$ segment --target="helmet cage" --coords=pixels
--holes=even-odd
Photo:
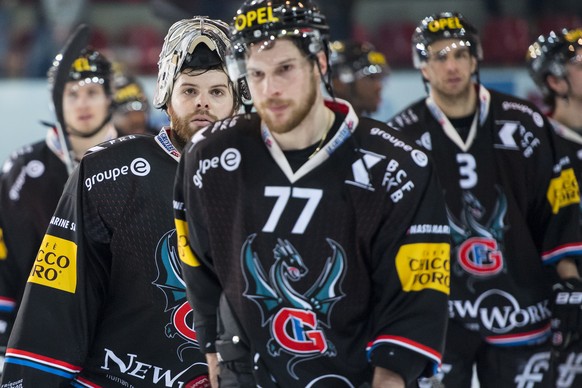
[[[156,88],[153,100],[153,107],[164,109],[172,93],[174,83],[194,51],[199,44],[205,44],[210,50],[215,51],[223,64],[223,70],[227,72],[225,61],[226,53],[230,45],[230,40],[228,36],[228,25],[224,22],[203,17],[181,20],[173,24],[167,33],[159,58],[158,65],[159,69]],[[236,97],[236,89],[233,91]]]
[[[264,39],[259,39],[251,43],[237,43],[233,45],[232,49],[227,55],[226,60],[230,77],[234,81],[246,77],[246,58],[248,50],[255,45],[260,45],[260,50],[267,49],[272,46],[275,40],[285,38],[294,40],[299,42],[303,52],[310,57],[323,50],[326,51],[327,46],[324,43],[319,30],[311,29],[280,30],[275,33],[271,31],[263,35]]]
[[[310,0],[299,1],[295,0],[247,0],[237,12],[231,27],[231,35],[233,46],[237,47],[238,51],[249,48],[246,45],[271,39],[281,38],[283,36],[300,36],[303,31],[318,30],[322,38],[327,38],[329,28],[325,16],[321,14],[317,6]],[[314,46],[310,51],[315,53],[323,48],[317,50]]]
[[[313,58],[319,51],[324,51],[329,62],[328,34],[329,30],[325,16],[321,14],[317,6],[310,0],[247,0],[238,11],[231,26],[232,50],[228,53],[226,61],[229,75],[235,84],[240,85],[242,100],[250,103],[250,97],[246,83],[246,57],[250,48],[258,44],[261,49],[268,49],[276,39],[291,39],[299,43],[300,48],[307,56]]]
[[[534,82],[540,89],[545,97],[550,97],[554,94],[547,85],[546,78],[550,74],[555,76],[561,78],[566,76],[566,63],[573,60],[579,61],[580,57],[576,53],[577,49],[582,47],[582,29],[564,29],[559,33],[551,31],[546,35],[540,35],[535,42],[530,45],[526,54],[526,61],[530,76]]]
[[[82,50],[71,66],[67,78],[67,82],[77,82],[81,85],[91,84],[92,83],[102,85],[107,96],[112,94],[111,82],[112,72],[112,64],[103,54],[89,47]],[[58,54],[53,61],[52,65],[47,72],[48,84],[51,91],[54,86],[54,81],[56,73],[62,59],[61,54]]]
[[[412,54],[414,67],[420,69],[428,60],[430,55],[429,46],[434,42],[447,39],[454,39],[459,41],[459,46],[463,46],[468,48],[471,55],[475,57],[479,61],[483,61],[483,51],[477,29],[468,22],[460,13],[454,12],[444,12],[439,14],[434,15],[424,18],[414,31],[412,38]]]

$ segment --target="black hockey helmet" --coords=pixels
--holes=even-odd
[[[387,75],[389,72],[389,67],[385,57],[382,53],[378,52],[372,44],[368,42],[344,41],[335,41],[331,43],[330,58],[333,78],[337,78],[343,83],[351,83],[361,78],[372,75]]]
[[[329,33],[329,27],[325,17],[314,2],[310,0],[246,0],[236,14],[231,27],[231,36],[235,53],[244,54],[250,44],[285,37],[299,37],[306,43],[303,47],[306,54],[314,54],[325,49]]]
[[[119,73],[114,75],[114,87],[113,100],[115,108],[117,112],[125,112],[136,111],[149,112],[149,103],[142,85],[134,76]]]
[[[460,40],[460,45],[468,47],[471,54],[480,62],[483,58],[483,52],[481,42],[476,28],[465,19],[462,13],[446,11],[424,18],[416,28],[412,37],[412,49],[413,63],[416,68],[421,68],[423,63],[427,61],[429,56],[428,46],[437,41],[445,39],[456,39]]]
[[[247,51],[253,44],[267,42],[280,38],[290,38],[298,42],[301,49],[305,54],[313,58],[319,51],[324,51],[329,64],[329,27],[325,17],[320,11],[317,5],[311,0],[246,0],[237,12],[232,22],[231,29],[231,36],[233,47],[232,53],[228,58],[229,73],[234,81],[244,88],[246,84],[244,80],[246,75],[245,55]]]
[[[582,29],[569,29],[565,28],[558,32],[551,31],[546,35],[540,35],[535,42],[530,45],[526,54],[526,62],[530,76],[542,92],[545,98],[552,97],[553,93],[548,86],[546,82],[547,76],[551,74],[557,77],[564,77],[566,74],[565,64],[569,61],[578,57],[576,52],[578,48],[582,48]]]
[[[102,85],[107,95],[112,95],[111,81],[112,73],[112,66],[110,61],[101,53],[89,47],[83,49],[72,65],[68,75],[67,81],[76,81],[83,84],[95,83]],[[60,63],[60,53],[53,61],[52,65],[47,72],[48,81],[50,90],[52,90],[57,70]]]

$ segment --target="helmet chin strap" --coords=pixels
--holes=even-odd
[[[89,138],[97,134],[111,119],[111,114],[110,112],[100,125],[93,130],[87,133],[79,131],[76,129],[70,126],[68,126],[68,136],[74,136],[82,138]]]
[[[326,89],[331,99],[335,101],[335,95],[333,90],[331,78],[331,74],[329,70],[330,66],[328,66],[328,72],[324,75],[322,71],[321,66],[315,54],[310,54],[310,56],[312,56],[315,63],[318,69],[320,76],[322,82],[323,82]]]

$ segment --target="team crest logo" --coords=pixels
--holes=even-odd
[[[180,360],[183,361],[182,355],[185,350],[190,348],[197,349],[199,348],[193,324],[192,310],[186,298],[185,284],[182,278],[182,273],[177,248],[176,233],[175,229],[166,233],[159,241],[156,250],[156,264],[158,271],[158,276],[152,284],[156,286],[164,293],[166,300],[166,305],[164,311],[170,315],[169,323],[166,326],[165,334],[169,338],[181,337],[185,342],[178,347],[177,353]]]
[[[490,276],[501,272],[504,266],[504,261],[499,241],[503,241],[503,234],[505,227],[503,219],[507,211],[507,201],[505,195],[498,189],[499,196],[493,212],[488,220],[484,220],[485,209],[474,195],[469,192],[463,193],[463,207],[460,219],[456,219],[447,208],[452,239],[456,248],[458,263],[464,271],[477,276]]]
[[[381,155],[365,150],[360,149],[358,150],[362,155],[362,157],[354,162],[352,165],[353,180],[345,180],[345,183],[352,185],[371,191],[375,191],[375,187],[371,184],[369,170],[374,166],[386,158]]]
[[[287,365],[287,371],[293,378],[298,379],[293,369],[298,363],[323,356],[332,357],[336,355],[335,346],[326,338],[323,327],[330,328],[330,317],[334,304],[345,296],[341,288],[346,269],[346,255],[341,246],[331,239],[326,239],[332,250],[332,254],[327,259],[323,270],[314,284],[303,294],[293,288],[290,282],[296,282],[303,278],[309,271],[301,256],[289,241],[279,239],[274,249],[274,262],[268,273],[264,270],[257,254],[250,246],[257,234],[253,234],[247,238],[243,246],[241,256],[241,264],[246,283],[246,289],[243,295],[258,305],[262,316],[261,322],[263,327],[268,325],[271,333],[271,338],[267,346],[268,353],[275,358],[284,352],[292,356]]]

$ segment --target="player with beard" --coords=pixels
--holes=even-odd
[[[570,157],[575,169],[578,182],[582,181],[582,28],[569,29],[565,28],[557,32],[552,31],[545,35],[540,35],[536,41],[529,46],[526,56],[527,64],[530,76],[542,92],[544,101],[550,108],[548,114],[552,128],[568,149]],[[579,369],[582,358],[582,298],[567,298],[575,303],[561,304],[557,302],[553,310],[554,314],[553,324],[555,333],[553,337],[554,352],[552,361],[556,376],[555,387],[573,387],[582,386],[582,374]],[[564,300],[564,293],[582,295],[582,282],[575,277],[557,284],[555,288],[556,296]],[[578,260],[579,273],[582,269],[582,260]],[[582,215],[579,223],[582,227]]]
[[[209,387],[208,368],[200,352],[190,307],[187,302],[177,255],[178,249],[172,211],[173,182],[183,144],[201,128],[216,120],[232,115],[237,109],[237,97],[224,65],[225,52],[230,44],[227,24],[201,16],[176,22],[169,30],[160,54],[158,80],[153,105],[167,112],[172,124],[154,136],[132,135],[102,143],[89,150],[69,180],[45,235],[27,283],[25,293],[8,346],[2,386],[9,387],[17,385],[35,387],[62,386],[105,387]]]
[[[224,387],[359,386],[363,385],[401,387],[415,382],[419,375],[432,375],[439,364],[447,315],[449,234],[441,191],[427,156],[404,137],[381,122],[358,118],[350,104],[340,99],[325,99],[320,86],[322,81],[332,94],[329,76],[328,25],[313,1],[283,0],[262,1],[248,0],[240,7],[232,25],[233,52],[228,61],[231,76],[239,85],[247,85],[257,112],[228,118],[198,132],[185,147],[176,179],[174,206],[182,267],[202,351],[208,356],[211,381]]]
[[[423,18],[412,36],[413,60],[422,75],[429,96],[412,103],[389,122],[413,138],[431,154],[444,191],[452,239],[450,316],[443,358],[444,382],[446,387],[470,388],[474,364],[481,388],[518,386],[555,387],[548,373],[551,326],[552,284],[560,279],[579,278],[575,260],[582,251],[582,240],[577,224],[580,199],[577,180],[567,157],[563,156],[547,121],[535,106],[529,102],[485,88],[479,81],[479,65],[483,54],[478,32],[468,20],[457,12],[444,12]]]
[[[5,161],[0,178],[0,268],[0,347],[5,348],[14,318],[20,302],[26,281],[42,239],[69,175],[67,154],[63,150],[55,127],[50,125],[44,140],[23,147],[13,152],[9,159]],[[74,164],[78,162],[89,147],[103,141],[117,137],[117,133],[111,122],[111,64],[103,54],[87,47],[78,57],[70,69],[64,88],[62,103],[66,135],[74,154]],[[54,86],[54,76],[60,63],[57,58],[48,73],[48,83],[51,90]]]

